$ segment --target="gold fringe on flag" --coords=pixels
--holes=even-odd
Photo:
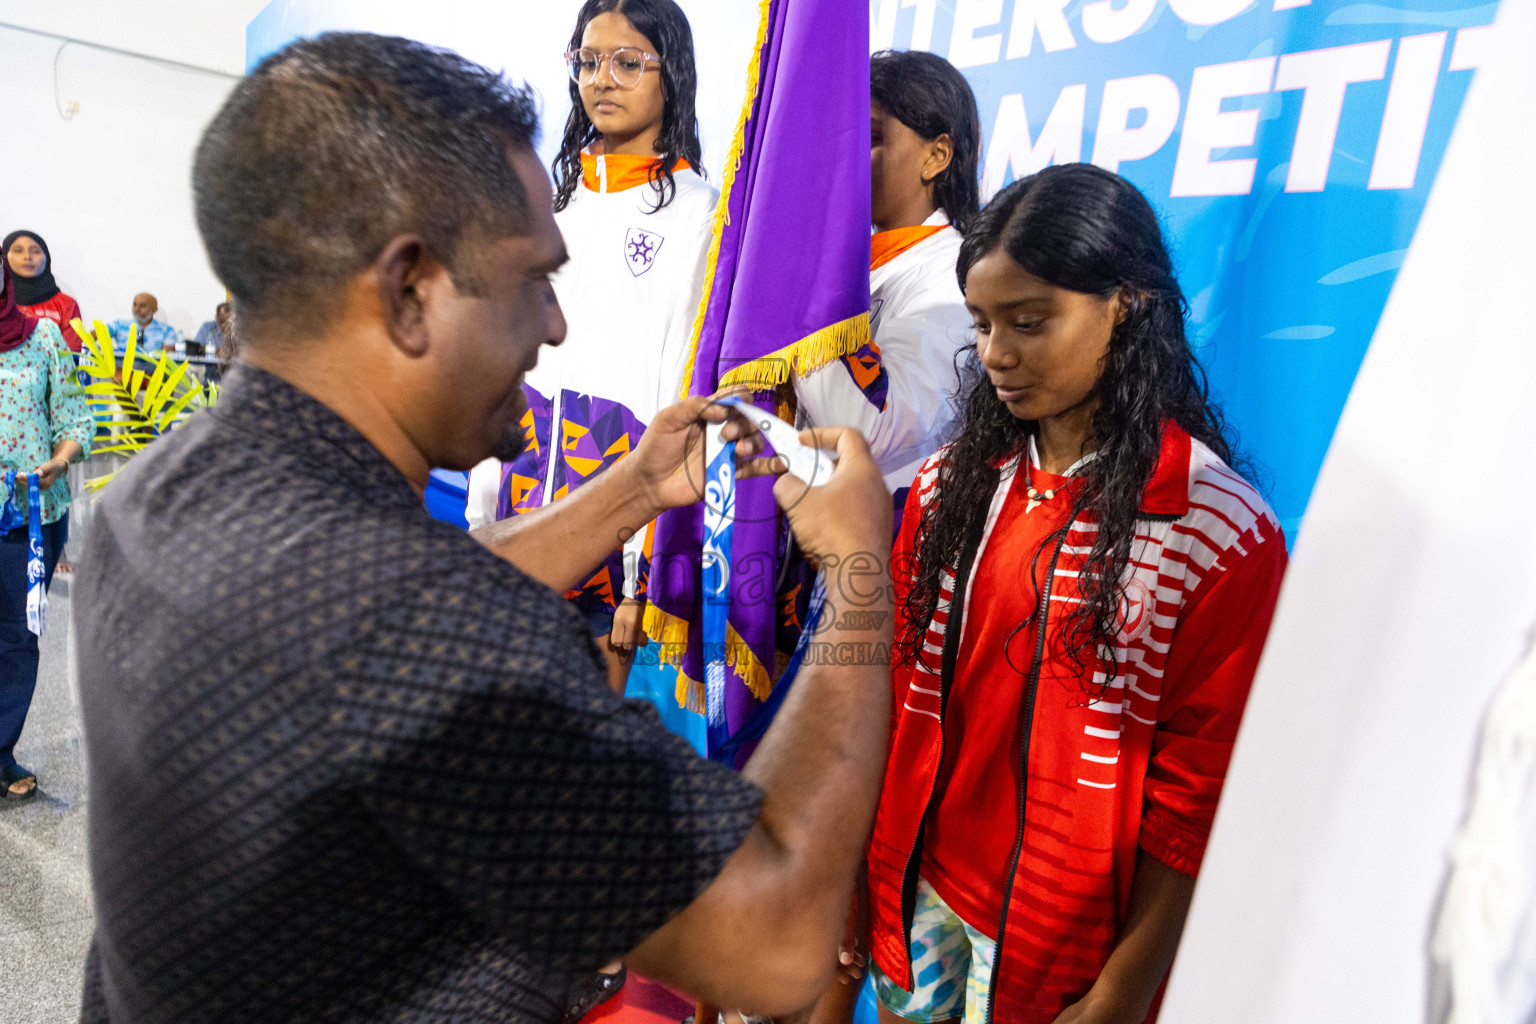
[[[681,667],[688,640],[688,620],[671,615],[653,603],[646,603],[641,627],[651,643],[658,646],[660,664]]]
[[[854,353],[870,341],[869,313],[865,312],[833,324],[776,351],[732,369],[720,377],[720,388],[750,383],[758,391],[769,390],[789,380],[791,373],[802,377],[838,359]]]
[[[650,641],[658,645],[660,662],[677,668],[676,700],[680,706],[699,713],[706,713],[704,683],[687,676],[680,670],[687,644],[688,622],[664,611],[653,604],[647,604],[643,621],[643,629]],[[727,624],[726,663],[744,682],[755,699],[763,702],[771,695],[773,687],[771,675],[732,626]]]

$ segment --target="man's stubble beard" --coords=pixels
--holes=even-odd
[[[492,456],[503,462],[511,462],[518,458],[527,449],[527,439],[520,423],[515,422],[510,424],[497,443]]]

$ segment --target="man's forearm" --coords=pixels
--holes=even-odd
[[[636,483],[622,461],[571,494],[548,506],[470,531],[473,538],[532,577],[562,593],[584,582],[600,563],[658,514],[645,489]]]
[[[860,860],[867,843],[884,768],[889,729],[891,608],[888,594],[851,606],[829,587],[828,626],[815,636],[815,657],[804,665],[775,721],[742,773],[762,787],[765,798],[756,826],[708,889],[674,920],[654,934],[626,959],[636,970],[706,1000],[753,1012],[784,1015],[810,1006],[830,983]]]
[[[890,716],[890,646],[893,623],[890,573],[891,504],[877,467],[856,430],[829,428],[822,440],[803,433],[800,441],[821,440],[838,451],[838,466],[824,487],[812,488],[792,476],[780,477],[773,489],[804,551],[817,552],[828,595],[822,622],[798,678],[743,773],[763,790],[764,800],[757,822],[708,887],[684,910],[642,942],[626,959],[637,971],[719,1005],[781,1016],[813,1004],[831,979],[859,862],[867,843],[885,765]]]
[[[791,889],[803,907],[816,907],[827,916],[833,934],[841,932],[858,865],[866,846],[884,773],[890,719],[892,610],[888,587],[882,583],[876,596],[846,577],[847,557],[838,566],[824,567],[828,596],[823,625],[812,642],[812,654],[774,723],[743,772],[766,793],[761,824],[787,850],[794,851]],[[888,581],[887,558],[862,553],[854,556],[879,565],[879,580]]]

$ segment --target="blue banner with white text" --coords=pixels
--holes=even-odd
[[[946,57],[966,74],[978,98],[984,134],[984,199],[1011,181],[1049,164],[1083,160],[1115,170],[1137,184],[1163,217],[1179,276],[1191,304],[1190,337],[1290,539],[1294,540],[1327,446],[1419,219],[1475,68],[1480,63],[1498,5],[1424,0],[1391,3],[1261,0],[870,0],[872,48],[927,49]]]

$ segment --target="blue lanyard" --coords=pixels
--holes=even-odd
[[[28,528],[27,599],[27,619],[29,631],[41,637],[45,624],[47,601],[42,533],[42,521],[40,477],[8,470],[4,476],[9,495],[5,504],[0,510],[0,532],[8,532],[19,527],[24,517]],[[18,482],[26,483],[28,495],[27,510],[24,514],[16,503]]]
[[[726,726],[725,695],[732,547],[737,487],[735,463],[735,442],[722,442],[719,424],[706,427],[706,468],[702,571],[706,720],[713,729]]]
[[[726,728],[725,687],[727,676],[732,543],[736,497],[735,442],[721,442],[718,424],[706,428],[706,467],[702,573],[706,719],[711,729]],[[818,627],[825,603],[825,584],[819,576],[812,592],[806,622],[790,660],[768,699],[760,705],[733,735],[710,754],[712,759],[730,764],[743,745],[764,735],[788,692],[804,660],[811,639]]]
[[[791,688],[803,663],[811,638],[817,631],[825,603],[825,587],[823,578],[818,575],[811,596],[805,623],[791,657],[768,699],[762,703],[736,733],[710,755],[712,759],[725,764],[732,764],[740,748],[746,743],[759,739],[764,735]]]

